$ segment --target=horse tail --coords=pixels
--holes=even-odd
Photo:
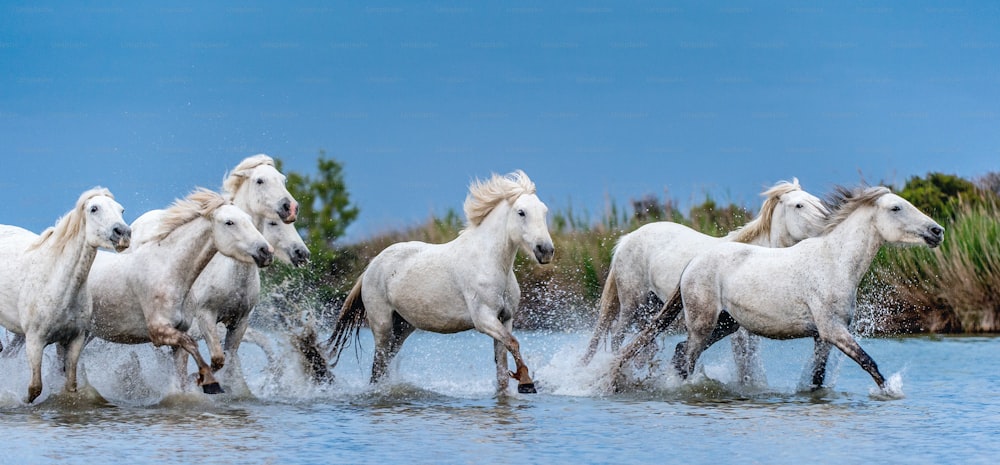
[[[674,321],[683,309],[683,301],[679,286],[674,292],[670,300],[664,304],[660,311],[654,318],[653,322],[656,328],[657,333],[661,333],[667,329]]]
[[[343,349],[350,345],[351,333],[354,333],[355,338],[359,337],[360,329],[366,317],[365,307],[361,297],[363,274],[357,281],[348,295],[344,303],[340,314],[330,337],[326,342],[330,349],[331,368],[335,367],[339,361]]]
[[[600,301],[598,322],[585,354],[581,361],[584,365],[589,364],[595,353],[602,339],[610,333],[611,329],[612,323],[620,314],[620,302],[618,296],[618,291],[614,264],[612,264],[605,282]]]

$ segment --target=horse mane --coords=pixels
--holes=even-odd
[[[198,188],[185,198],[176,200],[172,206],[165,210],[156,234],[152,237],[150,241],[159,241],[163,239],[176,229],[200,217],[209,215],[219,207],[230,203],[230,201],[218,193],[204,188]]]
[[[517,170],[504,176],[493,174],[491,178],[485,181],[476,179],[470,184],[469,193],[464,203],[464,210],[469,226],[479,226],[487,215],[502,201],[512,202],[522,195],[536,193],[536,186],[522,170]]]
[[[837,226],[842,223],[855,211],[864,206],[872,206],[883,195],[891,193],[889,188],[882,186],[869,187],[863,186],[852,189],[841,186],[835,186],[833,190],[827,197],[824,202],[831,213],[824,233],[829,233]]]
[[[86,216],[84,210],[86,202],[95,197],[100,196],[105,196],[115,199],[109,190],[98,186],[82,193],[78,199],[74,207],[69,213],[58,219],[55,225],[48,228],[40,234],[40,236],[27,250],[34,250],[50,240],[54,241],[53,246],[61,250],[67,245],[70,240],[78,234],[83,227]]]
[[[760,237],[770,237],[773,214],[780,201],[781,196],[791,192],[802,190],[797,178],[793,178],[791,182],[785,181],[780,181],[760,195],[766,198],[757,217],[737,230],[734,242],[749,243]]]
[[[223,190],[228,195],[234,195],[240,188],[247,179],[246,172],[263,165],[271,166],[275,166],[274,160],[269,156],[265,154],[258,154],[247,158],[242,161],[231,171],[227,173],[223,183]]]

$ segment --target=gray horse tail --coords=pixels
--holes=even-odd
[[[617,281],[615,275],[615,266],[612,265],[606,278],[600,301],[598,322],[588,346],[586,353],[581,360],[581,364],[585,365],[589,364],[596,352],[601,340],[611,332],[612,323],[620,314],[620,301],[618,297]]]
[[[366,313],[363,301],[361,297],[363,274],[357,281],[348,295],[343,305],[341,312],[330,337],[326,342],[330,349],[331,368],[335,367],[339,361],[343,349],[350,345],[351,333],[354,333],[355,339],[359,337],[360,329],[366,317]]]

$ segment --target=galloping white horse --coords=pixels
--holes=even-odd
[[[755,334],[775,339],[814,337],[815,343],[812,376],[812,389],[823,387],[827,358],[833,344],[870,374],[878,387],[884,389],[884,379],[873,360],[858,344],[850,333],[849,326],[854,315],[858,285],[882,244],[938,246],[944,240],[944,229],[905,200],[883,187],[852,190],[840,188],[833,194],[834,210],[826,234],[783,249],[769,249],[734,243],[720,245],[694,258],[682,274],[681,291],[688,333],[687,341],[679,345],[676,359],[683,377],[692,372],[701,353],[712,343],[741,326]],[[721,312],[727,312],[735,322],[717,327]]]
[[[227,354],[231,357],[237,357],[239,345],[248,326],[250,313],[257,304],[260,296],[260,278],[257,266],[220,254],[216,254],[195,281],[184,304],[189,314],[195,315],[198,331],[191,335],[204,337],[210,352],[213,371],[222,368]],[[249,214],[254,225],[274,248],[276,258],[296,266],[306,263],[310,254],[293,223],[297,216],[298,204],[285,187],[285,176],[278,171],[272,158],[259,153],[240,162],[223,182],[224,195],[232,200],[233,204]],[[153,210],[137,218],[132,225],[136,238],[133,247],[138,248],[161,223],[164,210]],[[187,353],[178,350],[177,367],[182,376],[186,371]],[[220,342],[216,323],[224,323],[227,329],[224,347]]]
[[[91,316],[91,298],[87,288],[88,276],[99,248],[122,250],[129,246],[131,230],[122,217],[123,209],[107,189],[95,188],[82,193],[72,210],[40,235],[15,226],[0,226],[0,324],[14,333],[24,335],[32,374],[26,402],[32,403],[42,392],[41,360],[44,347],[57,342],[64,353],[65,391],[75,392],[77,388],[77,363],[86,338]]]
[[[493,338],[499,392],[506,392],[509,376],[518,380],[520,392],[534,392],[534,386],[520,353],[518,340],[511,334],[512,321],[520,300],[520,290],[513,271],[515,255],[520,247],[542,265],[551,261],[555,251],[546,224],[547,207],[535,195],[535,186],[524,172],[519,170],[506,176],[495,175],[487,181],[473,181],[464,205],[468,225],[455,240],[442,244],[430,244],[416,241],[393,244],[376,256],[351,290],[329,341],[334,366],[353,332],[357,333],[365,317],[374,335],[375,351],[371,382],[377,381],[385,375],[388,366],[406,339],[416,328],[445,334],[475,329]],[[507,351],[514,357],[516,372],[507,372]]]
[[[713,237],[679,224],[665,221],[647,224],[621,237],[615,247],[610,269],[601,298],[599,320],[582,361],[585,365],[590,362],[603,337],[611,330],[611,350],[618,350],[629,328],[637,318],[638,311],[651,299],[658,305],[669,300],[677,288],[683,269],[694,256],[723,242],[739,242],[771,247],[787,247],[809,237],[819,235],[824,230],[829,212],[818,198],[801,189],[797,179],[790,182],[781,181],[761,194],[765,199],[757,216],[747,224],[723,237]],[[738,341],[734,338],[734,352],[739,379],[745,380],[751,377],[757,339],[749,337]],[[638,324],[641,330],[648,326],[651,315],[643,315]],[[649,298],[650,292],[655,299]]]
[[[274,257],[272,248],[254,227],[249,215],[218,194],[201,188],[165,211],[158,232],[130,253],[117,255],[99,254],[92,269],[90,287],[94,302],[92,331],[94,335],[111,342],[133,344],[150,342],[157,346],[166,345],[182,349],[194,357],[199,369],[198,382],[206,393],[222,392],[209,367],[200,354],[196,343],[186,332],[195,316],[183,304],[196,278],[218,252],[244,262],[266,267]]]

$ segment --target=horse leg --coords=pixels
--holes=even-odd
[[[823,340],[817,336],[815,339],[814,354],[812,362],[812,376],[810,389],[814,391],[821,389],[825,380],[826,369],[828,361],[828,357],[832,347],[830,343]]]
[[[612,351],[618,351],[622,346],[629,328],[635,321],[640,312],[641,302],[630,294],[622,294],[620,293],[618,297],[619,301],[619,308],[617,318],[614,323],[610,340]]]
[[[77,392],[77,373],[78,361],[86,342],[86,335],[81,333],[65,344],[60,345],[63,352],[63,365],[66,376],[65,389],[68,392]]]
[[[41,368],[42,356],[45,345],[43,340],[39,337],[33,334],[26,334],[26,349],[28,361],[32,371],[31,379],[28,388],[28,392],[27,403],[31,403],[42,393],[42,379]]]
[[[218,333],[215,314],[200,309],[197,313],[198,315],[197,320],[199,328],[209,350],[211,361],[211,367],[213,371],[218,371],[225,365],[225,357]]]
[[[745,329],[741,328],[733,333],[731,339],[731,343],[736,369],[737,378],[742,384],[749,385],[762,386],[766,384],[763,373],[763,366],[759,354],[760,337],[751,333]]]
[[[880,389],[884,389],[885,379],[878,369],[876,362],[863,350],[850,333],[848,329],[842,325],[837,325],[825,335],[821,333],[820,337],[834,345],[868,372]]]
[[[157,325],[150,325],[148,329],[151,342],[156,346],[168,345],[169,346],[182,349],[193,357],[198,367],[198,385],[202,386],[203,392],[207,394],[215,394],[224,392],[220,385],[214,377],[210,366],[202,357],[198,350],[197,344],[191,336],[170,326],[161,324]]]
[[[511,331],[512,319],[502,323],[498,318],[474,318],[477,313],[473,313],[475,329],[493,338],[496,344],[500,344],[513,356],[515,364],[515,370],[506,374],[518,382],[518,392],[523,393],[536,393],[534,383],[530,376],[529,371],[521,356],[519,343]],[[501,357],[495,350],[495,357],[498,368],[498,388],[506,384],[499,380],[503,375],[499,373],[501,361],[506,365],[506,353]],[[477,314],[497,314],[486,309]]]
[[[725,337],[730,335],[735,332],[740,328],[739,324],[734,320],[728,312],[723,311],[719,314],[715,329],[713,330],[704,343],[703,351]],[[675,348],[675,352],[672,360],[672,364],[680,375],[686,379],[689,373],[686,366],[687,356],[687,341],[681,341]]]
[[[372,330],[375,337],[375,353],[373,363],[371,382],[375,383],[385,377],[390,364],[401,348],[403,341],[416,329],[395,312],[392,312],[389,324],[380,324],[372,325]]]

